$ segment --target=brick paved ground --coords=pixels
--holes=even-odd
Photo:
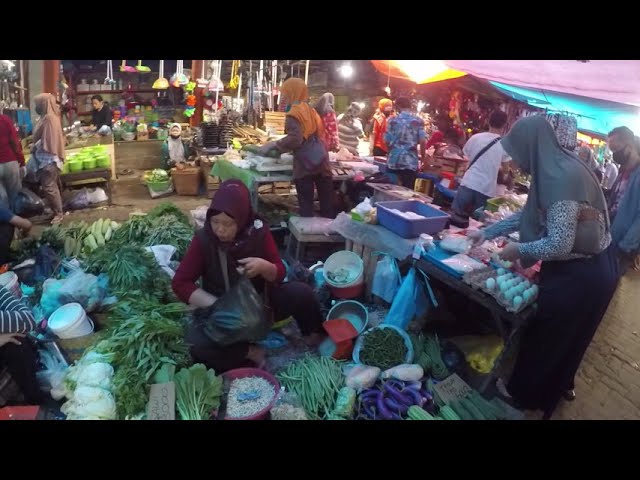
[[[555,419],[614,419],[619,420],[640,419],[640,274],[632,273],[623,279],[614,297],[594,339],[584,359],[576,381],[577,399],[572,403],[564,403],[556,412]]]

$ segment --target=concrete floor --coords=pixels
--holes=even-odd
[[[577,399],[571,403],[562,403],[553,419],[640,419],[640,313],[640,273],[632,272],[622,280],[590,348],[587,352],[576,380]],[[164,199],[151,199],[147,189],[140,181],[140,172],[114,182],[114,206],[89,209],[70,213],[65,218],[64,223],[81,220],[90,221],[107,217],[119,222],[126,220],[131,212],[149,210],[164,200],[172,201],[186,213],[202,205],[208,205],[210,201],[204,197],[185,197],[173,195]],[[34,233],[42,229],[43,225],[37,225]]]

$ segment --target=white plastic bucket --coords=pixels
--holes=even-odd
[[[330,287],[345,288],[357,285],[363,281],[364,265],[363,261],[358,255],[350,251],[344,250],[332,254],[325,262],[323,268],[323,274],[325,281]],[[333,274],[337,273],[339,270],[346,274],[347,278],[344,283],[338,283],[329,278]]]
[[[10,271],[0,275],[0,285],[4,286],[8,290],[15,296],[18,298],[22,298],[22,292],[19,281],[18,277],[15,273]]]
[[[80,304],[76,303],[71,303],[61,307],[51,314],[48,320],[48,326],[60,339],[70,339],[84,336],[93,332],[94,328],[93,324]]]

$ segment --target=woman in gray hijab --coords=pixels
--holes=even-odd
[[[323,121],[324,131],[322,138],[321,138],[328,152],[339,150],[339,142],[337,121],[334,104],[335,99],[333,93],[324,93],[315,105],[315,109]]]
[[[592,170],[576,156],[561,147],[552,127],[543,116],[531,116],[518,121],[501,141],[505,151],[523,171],[531,175],[530,193],[524,209],[508,219],[469,236],[476,240],[491,239],[519,231],[521,243],[509,242],[500,255],[504,260],[519,261],[525,268],[542,260],[539,286],[538,307],[523,336],[515,367],[508,385],[498,381],[498,389],[520,407],[544,412],[544,419],[550,419],[560,399],[574,400],[574,377],[617,286],[617,265],[613,251],[609,247],[611,240],[608,212],[603,193]]]

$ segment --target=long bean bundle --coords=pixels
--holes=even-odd
[[[305,357],[290,364],[287,368],[277,375],[278,379],[285,388],[298,396],[309,419],[316,420],[324,418],[333,410],[338,392],[344,383],[344,379],[340,362],[328,357],[317,357],[306,355]]]
[[[360,362],[366,365],[380,368],[383,371],[404,363],[407,352],[407,347],[403,338],[399,333],[392,329],[388,328],[377,328],[370,331],[363,337],[361,349],[359,355]]]
[[[424,343],[424,352],[430,359],[432,376],[437,380],[442,380],[449,376],[449,371],[442,358],[440,345],[437,336],[427,336]]]

